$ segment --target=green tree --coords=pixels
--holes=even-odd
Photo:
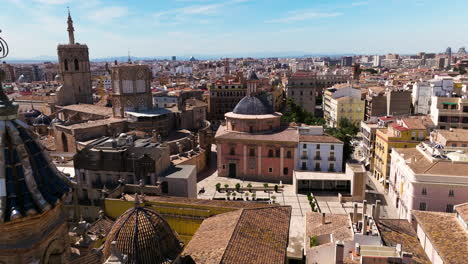
[[[344,142],[343,150],[343,163],[344,163],[350,159],[354,150],[354,148],[351,143],[351,140],[355,137],[359,130],[359,128],[357,125],[345,118],[344,118],[339,121],[339,127],[337,128],[328,128],[324,131],[331,136],[335,137]]]
[[[290,98],[288,98],[286,102],[286,107],[283,112],[282,120],[286,122],[290,122],[303,123],[309,125],[322,125],[326,124],[324,119],[320,117],[316,117],[311,113],[307,111],[302,107],[294,102],[294,100]]]

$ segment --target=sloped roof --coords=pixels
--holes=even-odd
[[[285,263],[286,259],[289,233],[289,226],[292,208],[288,206],[278,206],[276,207],[271,207],[251,209],[242,209],[208,218],[202,224],[185,249],[182,255],[190,255],[196,263],[212,264],[219,263],[230,264],[245,263],[256,264]]]

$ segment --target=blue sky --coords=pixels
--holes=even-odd
[[[68,5],[70,7],[75,26],[75,41],[88,44],[91,57],[125,56],[130,48],[132,56],[161,56],[201,54],[208,55],[236,55],[275,52],[332,53],[354,53],[381,54],[390,52],[411,53],[422,51],[439,52],[450,46],[456,51],[460,46],[468,45],[468,23],[465,12],[468,8],[468,1],[464,0],[322,0],[138,0],[127,1],[92,0],[0,0],[0,22],[1,36],[10,43],[11,57],[28,58],[39,56],[56,56],[56,44],[67,42],[66,22]]]

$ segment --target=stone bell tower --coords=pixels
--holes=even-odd
[[[68,11],[67,29],[70,43],[58,45],[58,52],[59,70],[63,83],[63,85],[57,89],[56,96],[56,104],[60,106],[75,104],[93,104],[93,99],[90,68],[88,49],[86,44],[75,43],[73,21],[69,12]]]

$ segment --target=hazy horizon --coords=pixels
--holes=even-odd
[[[468,37],[465,33],[468,29],[468,23],[460,16],[449,16],[455,10],[466,10],[468,2],[460,0],[450,1],[450,5],[436,0],[389,0],[385,1],[373,0],[366,1],[324,0],[311,1],[303,0],[292,1],[270,0],[205,0],[117,1],[89,0],[84,2],[76,0],[5,0],[0,14],[1,36],[10,44],[10,59],[30,59],[38,57],[56,57],[57,44],[67,42],[67,6],[69,6],[74,23],[76,42],[88,44],[91,59],[127,56],[128,49],[134,57],[204,56],[209,57],[233,56],[237,57],[267,54],[301,56],[312,54],[384,54],[389,53],[414,54],[421,51],[435,53],[442,52],[450,45],[454,53],[468,42]]]

